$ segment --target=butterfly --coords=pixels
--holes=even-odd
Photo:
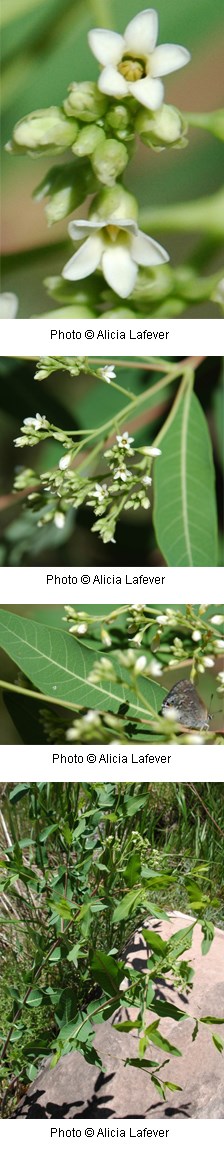
[[[197,691],[190,681],[184,679],[177,682],[171,689],[166,696],[162,704],[161,713],[164,714],[165,708],[167,717],[169,708],[174,708],[178,712],[178,716],[177,720],[183,725],[189,728],[196,729],[202,729],[207,730],[209,727],[209,721],[211,718],[206,706],[198,694]]]

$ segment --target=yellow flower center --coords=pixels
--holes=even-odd
[[[141,79],[146,75],[145,68],[143,60],[135,59],[127,56],[127,57],[124,56],[121,62],[118,67],[118,71],[122,74],[127,81],[132,82]]]

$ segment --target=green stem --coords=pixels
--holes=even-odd
[[[22,694],[32,699],[38,699],[43,706],[46,701],[56,706],[60,706],[66,709],[75,711],[78,710],[78,706],[71,702],[67,702],[61,699],[48,695],[44,695],[40,692],[33,690],[31,691],[24,687],[9,683],[1,679],[0,682],[0,688],[7,691],[19,694]]]
[[[224,194],[222,189],[211,196],[202,198],[195,201],[185,202],[169,206],[164,205],[162,208],[142,209],[140,216],[140,223],[142,228],[147,232],[159,229],[169,232],[204,232],[209,236],[222,239],[224,236]]]
[[[156,440],[157,447],[160,444],[172,423],[181,402],[183,396],[187,391],[191,392],[193,388],[194,384],[194,369],[188,369],[184,375],[182,380],[178,391],[176,395],[175,400],[169,413],[161,429],[157,435]]]

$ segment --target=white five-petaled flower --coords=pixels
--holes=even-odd
[[[130,95],[147,108],[151,110],[157,110],[163,103],[164,87],[160,77],[170,73],[182,67],[190,61],[190,52],[180,45],[166,44],[156,47],[158,32],[158,17],[155,9],[147,9],[139,13],[127,26],[123,36],[113,31],[105,29],[94,29],[89,32],[88,37],[89,44],[92,51],[102,68],[98,83],[100,91],[116,98],[123,98]]]
[[[110,366],[106,365],[99,369],[98,370],[98,376],[102,378],[106,383],[110,384],[110,381],[116,378],[115,368],[113,364]]]
[[[94,490],[92,491],[91,492],[90,496],[93,497],[100,503],[105,500],[105,498],[107,494],[107,486],[106,484],[102,484],[96,483]]]
[[[120,450],[121,449],[130,450],[131,445],[134,440],[134,438],[129,436],[128,431],[126,431],[121,435],[117,435],[116,438],[117,443]],[[131,453],[133,453],[133,450],[131,450]]]
[[[169,261],[169,255],[161,245],[141,231],[133,219],[118,219],[114,217],[106,219],[96,217],[88,221],[84,220],[70,222],[68,229],[70,235],[74,241],[86,239],[84,243],[67,263],[62,271],[63,278],[74,281],[88,277],[100,266],[106,281],[115,293],[122,298],[129,297],[135,285],[139,265],[147,267],[156,265]]]
[[[38,413],[36,413],[36,417],[35,418],[29,417],[25,419],[24,420],[23,425],[35,430],[39,430],[42,428],[48,428],[49,424],[47,420],[45,415],[42,416]]]
[[[113,474],[114,480],[116,480],[120,479],[125,482],[126,481],[132,476],[131,471],[127,469],[124,466],[117,469],[116,470]]]

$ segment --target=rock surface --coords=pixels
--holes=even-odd
[[[95,1040],[97,1049],[105,1065],[105,1074],[88,1064],[78,1052],[72,1052],[62,1058],[54,1069],[50,1070],[48,1061],[18,1106],[15,1117],[71,1119],[78,1118],[139,1118],[154,1119],[171,1117],[178,1118],[224,1118],[224,1059],[214,1046],[209,1028],[201,1023],[196,1040],[192,1043],[192,1022],[185,1020],[179,1023],[163,1018],[161,1031],[182,1053],[182,1059],[171,1055],[163,1076],[171,1082],[181,1085],[183,1089],[174,1093],[167,1091],[168,1099],[164,1103],[160,1098],[147,1073],[124,1065],[125,1058],[137,1056],[137,1032],[121,1035],[112,1028],[117,1019],[115,1014],[106,1022],[97,1026]],[[191,961],[195,971],[193,990],[188,996],[178,995],[169,984],[160,984],[160,993],[195,1017],[210,1015],[224,1018],[224,932],[216,928],[214,941],[207,956],[201,956],[201,928],[195,926],[192,949],[184,953],[184,959]],[[175,911],[168,922],[147,918],[144,925],[156,931],[166,939],[193,920]],[[125,959],[137,969],[145,969],[147,954],[143,931],[137,931],[128,945]],[[223,1026],[212,1028],[224,1037]],[[156,1055],[160,1060],[164,1056],[157,1050]]]

